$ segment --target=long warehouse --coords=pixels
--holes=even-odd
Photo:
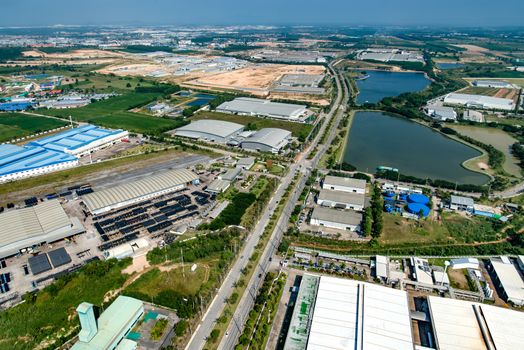
[[[301,281],[284,348],[290,350],[399,350],[428,349],[451,350],[486,350],[490,349],[505,350],[521,349],[524,342],[524,336],[521,331],[524,326],[524,313],[495,306],[460,300],[430,296],[426,298],[417,297],[421,309],[411,310],[409,301],[410,295],[405,291],[359,281],[325,276],[305,274]],[[426,345],[420,344],[421,340],[419,322],[424,324],[424,336]]]
[[[450,93],[444,97],[444,103],[452,105],[463,105],[467,107],[474,108],[484,109],[503,110],[515,110],[515,102],[511,99],[488,96],[468,94],[454,93]]]
[[[244,126],[236,123],[218,120],[204,119],[206,120],[200,120],[194,121],[189,124],[179,128],[174,131],[174,136],[184,137],[218,143],[226,143],[231,139],[243,132]]]
[[[35,206],[20,209],[12,210],[0,214],[0,258],[8,257],[17,254],[22,249],[36,245],[54,242],[86,231],[80,221],[76,218],[69,218],[56,198],[39,204]]]
[[[288,144],[291,139],[291,132],[283,129],[275,128],[265,128],[258,131],[253,135],[245,139],[240,142],[241,148],[251,150],[265,152],[278,153]]]
[[[186,169],[177,169],[150,176],[139,180],[117,186],[88,194],[82,197],[84,203],[90,212],[94,215],[98,215],[109,211],[115,209],[123,207],[185,188],[188,183],[198,183],[199,177],[191,171]]]
[[[291,121],[304,121],[307,117],[307,106],[293,104],[273,102],[268,100],[244,97],[234,98],[233,101],[224,102],[216,108],[216,112],[230,113],[244,115],[258,116],[279,119],[283,119]]]

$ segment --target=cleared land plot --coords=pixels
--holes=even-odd
[[[60,120],[17,113],[0,113],[0,142],[5,142],[17,138],[24,137],[36,133],[53,129],[67,125],[68,121],[60,121]]]
[[[259,130],[263,128],[281,128],[290,131],[294,137],[298,137],[300,139],[305,139],[312,129],[312,125],[310,124],[297,123],[280,120],[250,116],[244,116],[224,113],[210,112],[203,111],[198,113],[192,117],[191,120],[210,119],[220,120],[233,122],[247,126],[248,124],[253,128]]]
[[[193,80],[187,81],[182,85],[188,85],[212,88],[240,90],[250,92],[255,94],[263,92],[264,93],[279,79],[285,74],[322,74],[325,70],[324,66],[316,65],[293,65],[271,64],[259,64],[227,72],[205,76]]]
[[[131,131],[142,133],[149,133],[169,130],[181,125],[181,120],[166,119],[127,111],[155,100],[159,96],[155,93],[131,93],[124,95],[118,96],[102,101],[93,103],[85,107],[73,109],[52,109],[39,111],[39,113],[66,118],[71,115],[75,121],[83,121],[111,128],[122,128]]]
[[[521,177],[521,170],[518,164],[520,162],[511,153],[510,148],[517,140],[502,130],[493,128],[471,126],[459,125],[448,125],[461,134],[465,135],[484,143],[489,144],[496,148],[498,150],[504,153],[505,159],[503,166],[503,169],[510,174],[517,177]]]
[[[416,242],[432,242],[445,241],[449,235],[447,228],[443,223],[434,221],[426,220],[416,221],[406,219],[396,215],[384,214],[384,228],[380,239],[381,243],[387,244]]]
[[[518,90],[514,89],[499,88],[483,87],[470,86],[458,91],[460,93],[467,94],[471,94],[495,97],[502,98],[512,99],[516,101],[518,94]]]

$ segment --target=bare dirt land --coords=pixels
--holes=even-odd
[[[476,45],[466,44],[462,44],[458,45],[453,45],[460,48],[466,49],[468,53],[476,54],[479,53],[484,53],[490,51],[487,49]]]
[[[197,79],[187,81],[182,85],[204,88],[213,88],[239,90],[253,93],[254,94],[267,94],[268,90],[272,85],[285,74],[321,74],[325,72],[325,68],[320,65],[293,65],[271,64],[260,64],[250,66],[237,70],[204,76]]]
[[[118,76],[145,76],[151,74],[151,73],[163,68],[163,66],[159,64],[151,63],[129,63],[127,64],[118,64],[106,67],[99,70],[96,72],[103,74],[114,74]]]
[[[320,106],[325,106],[329,105],[330,101],[325,95],[311,95],[301,94],[279,93],[271,92],[268,99],[281,100],[291,100],[307,102]]]
[[[61,53],[46,53],[38,50],[34,50],[26,51],[22,53],[24,57],[30,57],[54,59],[86,59],[109,58],[120,58],[125,56],[125,54],[119,52],[91,49],[82,49]]]

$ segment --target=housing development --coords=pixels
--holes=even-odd
[[[149,5],[129,2],[125,10],[110,0],[91,24],[68,25],[77,17],[75,3],[67,6],[32,4],[45,24],[59,14],[66,24],[37,27],[15,5],[5,5],[19,25],[0,25],[0,344],[4,349],[153,350],[350,350],[511,350],[524,348],[524,158],[524,32],[520,25],[512,26],[494,5],[478,4],[479,11],[491,8],[490,18],[505,26],[468,27],[470,13],[454,3],[461,23],[437,9],[418,11],[401,0],[387,18],[396,26],[334,23],[339,16],[371,16],[356,5],[336,1],[333,7],[290,1],[295,12],[269,1],[272,19],[284,14],[292,24],[240,25],[182,24],[198,15],[211,23],[248,21],[263,14],[259,4],[223,4],[197,10],[194,4],[155,3],[156,17],[151,19]],[[129,15],[141,16],[138,25],[116,20]],[[379,21],[386,8],[374,8],[373,19]],[[413,26],[432,12],[434,18],[423,26]],[[306,10],[319,18],[312,24],[303,17]],[[179,19],[160,24],[167,15]],[[446,28],[432,24],[445,19]],[[522,5],[507,6],[517,13]]]

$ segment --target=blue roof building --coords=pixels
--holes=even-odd
[[[72,155],[66,153],[50,150],[40,147],[30,146],[32,147],[22,147],[3,143],[0,147],[0,182],[8,181],[56,170],[64,169],[78,164],[78,158]]]
[[[8,112],[13,111],[21,111],[29,109],[32,105],[32,103],[28,102],[9,102],[5,103],[0,103],[0,111]]]
[[[51,150],[73,154],[79,154],[88,152],[95,148],[123,138],[128,136],[127,131],[121,130],[111,130],[102,128],[92,125],[85,125],[80,127],[72,129],[50,136],[39,139],[28,143],[28,146],[39,146]]]

